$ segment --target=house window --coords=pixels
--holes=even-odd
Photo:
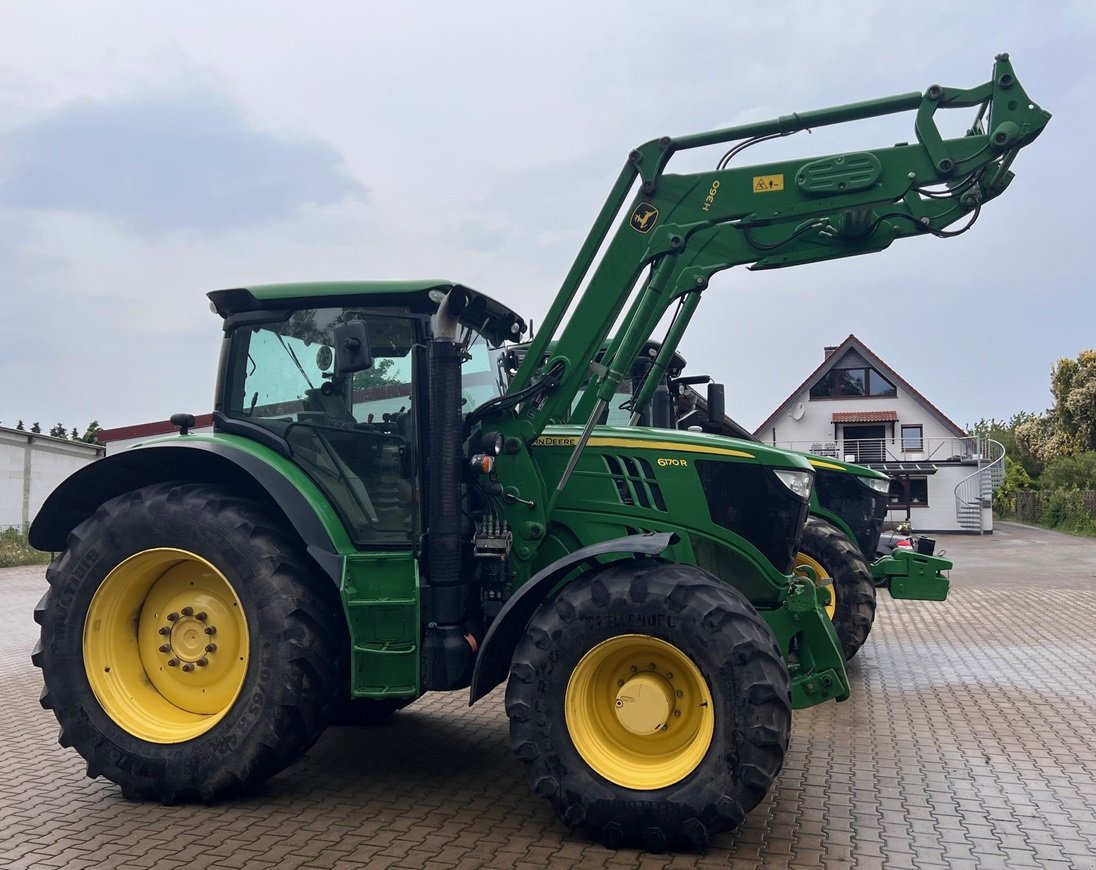
[[[896,387],[875,369],[868,367],[858,367],[856,368],[835,368],[826,373],[811,387],[810,398],[844,397],[849,396],[896,397]]]
[[[898,508],[916,506],[920,507],[928,505],[928,477],[909,477],[903,476],[892,479],[889,491],[889,507]]]
[[[923,450],[923,427],[920,425],[901,425],[901,442],[903,451],[919,451]]]

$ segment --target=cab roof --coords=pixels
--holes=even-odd
[[[479,330],[496,346],[507,340],[519,342],[526,329],[525,321],[510,308],[486,295],[464,285],[439,279],[396,281],[343,281],[286,283],[254,285],[213,291],[208,294],[217,313],[224,318],[247,311],[316,307],[327,305],[367,304],[373,306],[392,305],[425,314],[434,314],[443,295],[455,289],[466,293],[469,301],[460,317],[461,324]]]

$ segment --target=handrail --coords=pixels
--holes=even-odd
[[[903,450],[900,438],[893,439],[889,437],[862,439],[839,438],[835,439],[795,440],[768,442],[779,448],[830,456],[842,459],[846,456],[871,457],[854,460],[863,463],[896,462],[981,462],[984,454],[978,438],[971,436],[961,437],[932,437],[922,439],[920,448]]]

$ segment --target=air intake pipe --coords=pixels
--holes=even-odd
[[[428,404],[428,455],[426,459],[426,500],[427,509],[425,582],[422,591],[422,616],[425,626],[422,656],[422,690],[444,690],[462,688],[470,684],[475,655],[473,642],[468,640],[462,624],[468,615],[470,600],[468,584],[462,581],[462,442],[461,375],[462,349],[459,343],[459,316],[469,302],[467,292],[460,288],[452,288],[441,302],[433,320],[434,336],[428,348],[429,399]]]

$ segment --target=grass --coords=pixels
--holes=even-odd
[[[25,533],[15,528],[9,528],[0,533],[0,568],[18,566],[41,564],[47,564],[50,560],[51,554],[36,550],[29,545]]]

